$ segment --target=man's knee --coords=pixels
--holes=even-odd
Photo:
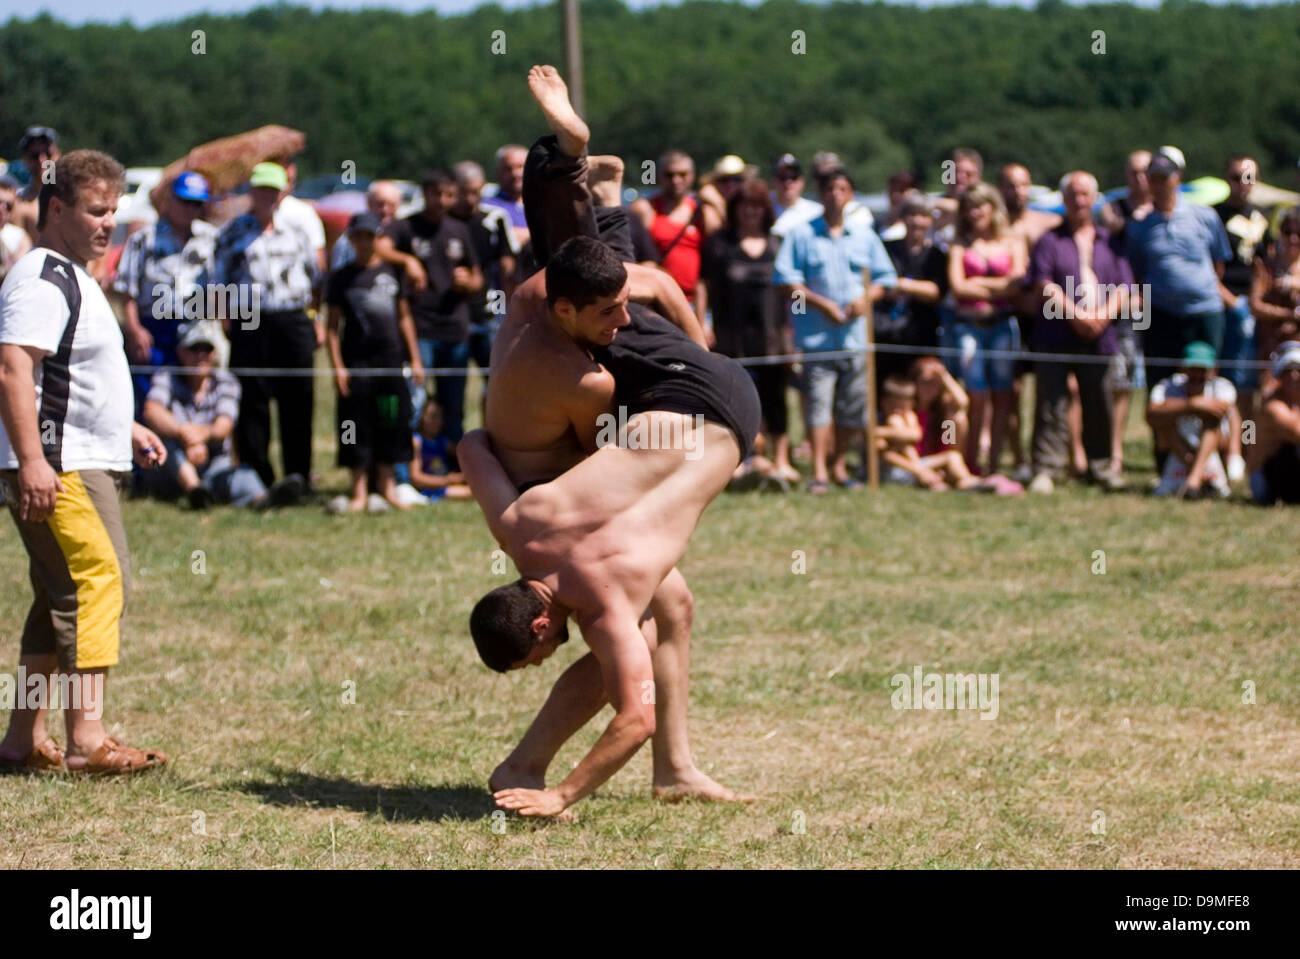
[[[652,610],[661,640],[679,635],[688,635],[693,627],[694,609],[694,597],[684,579],[679,575],[670,575],[660,586],[652,600]]]

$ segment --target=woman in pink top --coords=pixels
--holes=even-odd
[[[980,182],[967,189],[959,200],[956,240],[949,249],[949,285],[955,300],[954,342],[960,351],[959,371],[970,397],[970,423],[965,454],[969,468],[978,475],[980,438],[991,396],[992,412],[987,473],[996,473],[1010,418],[1014,380],[1014,354],[1019,348],[1019,330],[1010,304],[1027,269],[1028,252],[1023,238],[1010,230],[1003,200],[994,187]]]

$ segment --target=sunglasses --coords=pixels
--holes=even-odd
[[[192,352],[202,354],[207,354],[215,351],[215,347],[210,344],[204,343],[199,343],[185,348]]]

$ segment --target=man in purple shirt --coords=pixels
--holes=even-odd
[[[1100,358],[1116,354],[1117,343],[1113,320],[1130,314],[1139,305],[1131,270],[1106,229],[1094,225],[1091,210],[1097,197],[1097,181],[1090,173],[1075,171],[1065,176],[1060,184],[1065,207],[1065,222],[1041,236],[1032,249],[1027,284],[1042,305],[1036,327],[1036,350],[1049,355],[1070,354],[1079,360],[1043,359],[1036,361],[1037,394],[1032,456],[1035,475],[1030,491],[1051,493],[1055,479],[1064,475],[1069,457],[1069,440],[1067,375],[1073,371],[1078,384],[1082,410],[1084,447],[1089,463],[1088,479],[1111,491],[1124,487],[1121,477],[1111,468],[1112,422],[1106,387],[1108,364]]]

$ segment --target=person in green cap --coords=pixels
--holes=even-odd
[[[278,405],[284,476],[294,476],[309,489],[314,380],[308,375],[270,375],[271,369],[311,370],[315,350],[325,338],[306,312],[318,295],[318,261],[310,236],[274,216],[289,183],[284,167],[270,162],[256,164],[250,178],[250,212],[227,223],[216,237],[212,283],[222,292],[218,306],[231,344],[230,367],[240,372],[241,399],[235,434],[240,462],[255,469],[268,489],[276,479],[269,460],[271,399]]]
[[[1157,496],[1179,495],[1191,500],[1211,496],[1228,497],[1230,490],[1220,451],[1227,449],[1230,435],[1240,424],[1236,411],[1236,390],[1230,381],[1216,375],[1216,355],[1212,345],[1202,341],[1193,341],[1184,348],[1181,371],[1160,381],[1151,391],[1147,411],[1147,421],[1154,433],[1156,457],[1162,477],[1154,492]]]

